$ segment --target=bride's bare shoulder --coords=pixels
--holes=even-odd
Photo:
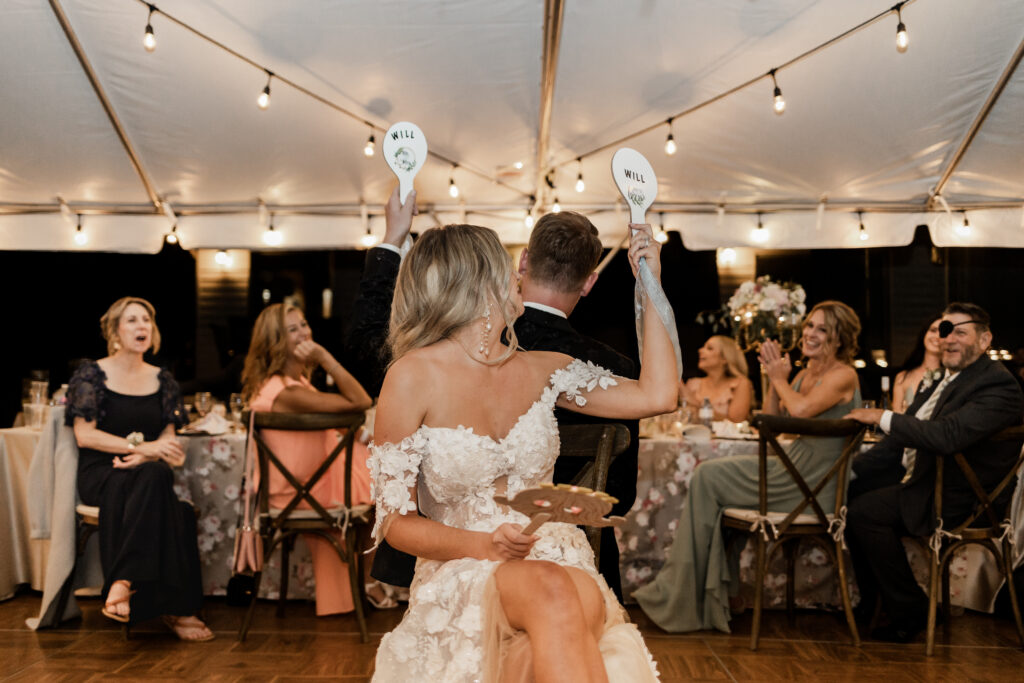
[[[549,351],[524,351],[520,353],[532,369],[546,377],[570,364],[574,360],[571,356],[562,353]]]

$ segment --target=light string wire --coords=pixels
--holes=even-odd
[[[374,130],[383,133],[387,130],[364,117],[293,81],[276,70],[272,70],[253,59],[239,52],[155,5],[143,0],[134,0],[147,8],[151,15],[159,14],[172,23],[238,59],[255,68],[272,75],[274,80],[286,85],[322,104]],[[428,155],[448,165],[456,165],[464,170],[526,198],[531,194],[464,163],[458,162],[432,149],[428,149]]]

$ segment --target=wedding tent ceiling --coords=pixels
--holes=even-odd
[[[928,223],[934,243],[946,246],[1024,246],[1024,3],[1019,0],[912,0],[889,12],[893,0],[502,0],[346,0],[164,0],[154,12],[139,0],[4,0],[0,32],[0,248],[156,252],[173,225],[182,246],[260,248],[271,221],[284,248],[350,247],[383,232],[382,208],[395,182],[380,153],[383,132],[396,121],[413,121],[425,132],[432,155],[416,179],[421,228],[462,220],[495,227],[508,243],[526,241],[528,210],[539,216],[554,203],[592,215],[608,245],[621,239],[628,218],[610,175],[610,156],[622,145],[647,155],[658,176],[659,193],[648,219],[678,232],[693,250],[746,245],[770,248],[887,246],[910,243],[915,226]],[[774,111],[772,69],[786,104],[783,114]],[[266,110],[256,106],[270,71],[271,99]],[[896,49],[897,22],[907,29],[909,49]],[[156,49],[142,46],[147,21],[152,25]],[[670,132],[679,150],[671,156],[663,148]],[[371,133],[376,143],[372,158],[362,152]]]

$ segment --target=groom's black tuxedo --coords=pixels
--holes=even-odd
[[[601,366],[619,376],[634,379],[638,376],[633,362],[607,345],[581,334],[572,327],[568,320],[557,315],[526,306],[524,313],[516,322],[514,327],[519,345],[526,350],[555,351]],[[631,439],[629,448],[615,459],[610,468],[606,490],[620,501],[612,509],[612,515],[625,515],[632,506],[636,496],[638,444],[638,421],[620,421],[629,428]],[[607,526],[602,532],[601,556],[598,560],[598,568],[620,600],[622,599],[618,549],[612,528]],[[566,483],[572,480],[581,467],[579,463],[560,459],[555,462],[554,483]],[[558,408],[555,414],[559,424],[591,424],[609,421]]]
[[[935,528],[934,491],[938,455],[944,455],[943,480],[943,523],[948,528],[962,522],[972,511],[976,498],[951,455],[962,452],[986,490],[991,490],[1012,468],[1018,452],[1013,443],[989,441],[989,437],[1005,428],[1020,424],[1024,415],[1024,397],[1014,377],[1000,364],[983,355],[943,388],[929,420],[914,418],[914,414],[936,389],[934,385],[919,393],[905,414],[892,414],[888,436],[853,463],[859,479],[883,483],[880,487],[865,491],[849,503],[846,535],[863,600],[872,605],[876,591],[881,593],[885,608],[896,628],[911,634],[922,627],[927,600],[915,581],[900,539],[906,535],[925,536]],[[904,448],[917,448],[911,479],[900,484],[904,472],[900,463]],[[1008,499],[1012,492],[1007,490],[1002,498]]]

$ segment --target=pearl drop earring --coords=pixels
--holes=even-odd
[[[492,329],[491,316],[491,311],[489,303],[485,304],[484,323],[483,330],[481,334],[481,341],[478,352],[486,358],[489,357],[489,337]]]

